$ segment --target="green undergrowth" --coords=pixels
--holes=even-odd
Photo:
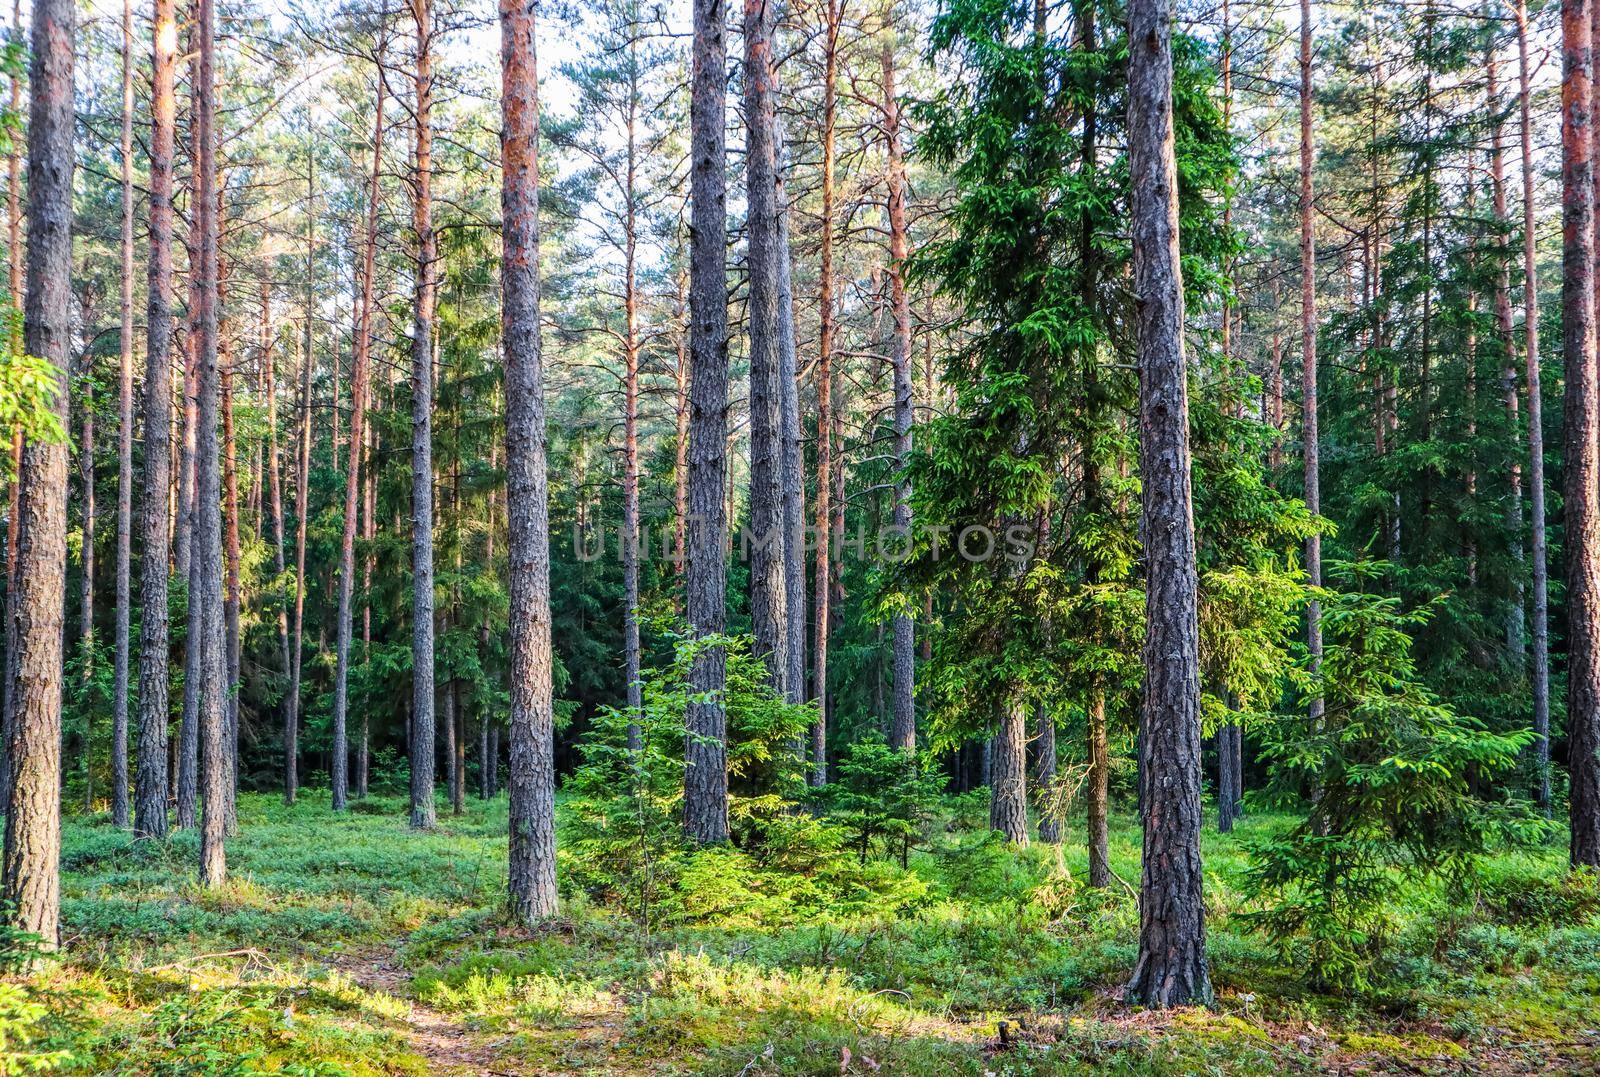
[[[1111,889],[1089,890],[1082,847],[1008,849],[970,824],[970,804],[951,802],[902,869],[894,856],[859,856],[825,836],[785,851],[779,867],[739,849],[685,853],[649,927],[585,866],[564,862],[562,918],[532,933],[504,921],[505,800],[476,803],[427,834],[409,832],[402,799],[376,797],[338,818],[314,790],[291,808],[266,795],[240,799],[240,836],[229,843],[230,883],[212,894],[193,884],[194,836],[139,843],[98,817],[69,819],[63,842],[64,957],[0,987],[0,1027],[7,1072],[198,1074],[376,1074],[501,1072],[726,1073],[1305,1073],[1341,1071],[1510,1072],[1532,1064],[1579,1073],[1600,1064],[1600,894],[1593,879],[1567,875],[1559,848],[1512,851],[1486,859],[1467,896],[1417,882],[1392,917],[1393,940],[1366,991],[1328,994],[1247,923],[1246,848],[1289,824],[1269,815],[1247,817],[1231,836],[1206,831],[1204,849],[1215,1010],[1151,1015],[1122,1006],[1118,992],[1135,955],[1139,833],[1131,814],[1113,819]]]

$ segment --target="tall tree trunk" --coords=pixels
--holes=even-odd
[[[900,108],[896,88],[893,40],[886,36],[881,51],[884,133],[887,146],[887,204],[890,236],[888,272],[894,330],[891,354],[893,373],[895,454],[900,476],[896,481],[893,520],[895,530],[909,545],[912,522],[910,482],[903,476],[910,463],[912,444],[913,388],[911,364],[912,328],[905,278],[905,263],[909,253],[906,214],[906,172],[900,137]],[[915,660],[914,623],[908,611],[897,612],[892,619],[893,715],[890,744],[904,752],[916,751],[915,694],[914,682]]]
[[[1514,442],[1520,434],[1520,407],[1516,366],[1517,346],[1510,294],[1510,224],[1504,160],[1504,127],[1498,83],[1498,61],[1495,48],[1490,46],[1486,66],[1486,105],[1494,118],[1491,128],[1491,178],[1494,216],[1499,229],[1496,243],[1499,255],[1494,292],[1494,308],[1498,341],[1502,351],[1501,390],[1508,423]],[[1523,482],[1520,458],[1514,450],[1510,455],[1509,481],[1511,495],[1507,516],[1513,565],[1512,586],[1505,628],[1506,647],[1519,670],[1525,668],[1526,631],[1525,626]]]
[[[725,263],[725,109],[726,53],[721,0],[694,0],[691,109],[690,340],[691,359],[686,606],[691,633],[699,639],[725,630],[725,564],[722,556],[727,524],[722,491],[728,474],[725,443],[728,419],[727,303]],[[696,652],[690,671],[691,700],[686,715],[685,833],[698,843],[721,843],[728,838],[726,714],[720,701],[726,678],[725,653],[720,647],[704,647]]]
[[[1563,339],[1565,374],[1565,445],[1564,494],[1568,619],[1568,708],[1570,787],[1570,857],[1572,865],[1600,865],[1600,503],[1600,381],[1596,370],[1595,225],[1596,201],[1592,112],[1592,19],[1600,9],[1585,0],[1565,0],[1563,7]]]
[[[80,686],[87,693],[93,682],[94,660],[94,603],[96,510],[94,453],[95,449],[94,379],[92,345],[84,350],[79,369],[82,409],[78,463],[82,519],[80,555],[79,652],[81,664]],[[93,811],[93,741],[95,704],[85,695],[85,727],[82,745],[85,783],[85,812]],[[88,310],[85,303],[86,324]]]
[[[533,4],[501,0],[503,214],[502,325],[506,357],[507,429],[507,508],[509,529],[511,658],[510,681],[510,821],[509,892],[513,916],[526,925],[545,919],[556,913],[551,632],[545,410],[540,332],[539,225],[539,107]]]
[[[337,597],[336,662],[333,701],[333,741],[331,765],[332,809],[345,811],[349,776],[347,733],[348,690],[355,562],[354,551],[361,490],[361,457],[364,447],[367,397],[370,391],[370,348],[377,236],[376,232],[381,179],[383,130],[386,86],[383,71],[384,46],[381,29],[377,57],[377,83],[371,171],[369,175],[360,285],[361,291],[353,370],[352,409]]]
[[[1299,184],[1302,364],[1302,427],[1305,507],[1313,514],[1320,514],[1319,426],[1317,394],[1317,325],[1313,174],[1314,144],[1313,140],[1312,23],[1311,0],[1300,0],[1299,63],[1299,111],[1300,115]],[[1313,597],[1307,605],[1307,646],[1313,675],[1321,669],[1322,633],[1319,601]],[[1314,588],[1322,586],[1320,533],[1312,532],[1304,541],[1308,585]],[[1310,701],[1310,717],[1314,724],[1321,719],[1324,705],[1319,694]]]
[[[59,944],[60,760],[68,447],[64,441],[30,444],[25,448],[18,480],[22,488],[16,601],[11,614],[18,622],[14,725],[8,746],[13,768],[6,823],[0,895],[5,899],[5,919],[19,930],[40,936],[43,946],[53,949]],[[35,0],[31,26],[27,212],[28,238],[24,342],[26,354],[42,358],[56,367],[55,413],[64,426],[67,419],[67,361],[71,330],[70,308],[73,147],[73,50],[75,10],[70,0]]]
[[[780,116],[774,123],[778,326],[777,349],[780,434],[779,443],[781,514],[784,537],[783,567],[787,612],[785,689],[786,699],[794,705],[806,699],[805,668],[806,606],[805,584],[804,487],[798,377],[798,356],[794,318],[793,263],[789,234],[784,129]],[[804,735],[798,738],[794,749],[803,763],[807,754]]]
[[[173,181],[176,43],[175,0],[155,0],[153,16],[153,59],[151,107],[147,343],[143,426],[145,439],[141,513],[141,623],[139,670],[139,738],[135,792],[135,829],[140,836],[163,837],[168,833],[168,680],[169,646],[168,606],[170,542],[168,492],[171,480],[171,389]]]
[[[363,665],[369,665],[371,658],[372,624],[371,594],[374,563],[376,484],[374,472],[373,434],[371,424],[364,426],[365,439],[363,538],[365,546],[362,587],[363,601]],[[359,740],[357,750],[356,797],[363,800],[368,796],[371,758],[370,739],[370,700],[364,700],[361,714]]]
[[[309,475],[313,433],[312,412],[312,332],[307,328],[301,343],[300,382],[297,407],[298,417],[296,456],[296,531],[288,674],[285,749],[285,795],[287,803],[293,804],[298,788],[298,742],[300,695],[303,651],[305,588],[305,568],[309,511]],[[308,306],[303,315],[309,328],[313,312]]]
[[[226,830],[229,837],[237,834],[237,802],[241,644],[241,549],[239,519],[240,508],[234,414],[234,376],[232,350],[227,346],[228,332],[225,322],[219,330],[219,364],[222,441],[223,537],[225,570],[224,601],[225,680],[224,689],[226,724],[224,743],[227,774],[226,791]],[[225,305],[225,292],[219,271],[218,305]]]
[[[111,751],[113,823],[124,830],[132,824],[128,767],[131,572],[133,404],[133,290],[134,220],[132,135],[133,97],[133,31],[132,0],[123,0],[122,23],[122,70],[121,189],[122,199],[118,456],[118,490],[114,644],[113,723]]]
[[[412,539],[413,585],[412,615],[413,705],[410,756],[410,824],[415,830],[436,826],[435,785],[433,491],[432,436],[432,344],[436,281],[437,246],[432,224],[432,149],[431,108],[433,95],[431,49],[433,31],[432,0],[410,0],[417,31],[415,94],[414,226],[417,244],[416,305],[412,345]]]
[[[16,677],[17,642],[14,603],[17,592],[17,546],[20,528],[20,476],[23,441],[22,428],[18,426],[10,432],[11,481],[9,490],[6,535],[5,646],[4,675],[0,679],[0,803],[8,804],[11,785],[10,743],[14,724],[13,690]],[[8,161],[8,279],[9,301],[14,308],[17,327],[6,344],[15,352],[22,350],[21,329],[24,301],[24,252],[22,234],[21,176],[23,139],[13,134]],[[14,0],[10,37],[19,51],[26,48],[22,27],[21,0]],[[9,82],[11,115],[20,117],[23,113],[21,80],[13,69]]]
[[[199,420],[201,315],[202,311],[201,229],[198,108],[199,60],[195,23],[187,31],[190,77],[190,108],[187,133],[190,165],[188,187],[190,210],[186,243],[188,263],[186,330],[183,340],[184,373],[179,414],[177,501],[177,517],[174,533],[176,573],[185,582],[187,601],[183,655],[183,686],[175,778],[175,816],[178,829],[194,829],[200,822],[200,693],[203,687],[203,607],[196,599],[200,583],[193,553],[196,526],[195,505],[196,447]]]
[[[1156,1008],[1210,1002],[1200,842],[1202,824],[1196,562],[1184,344],[1184,298],[1179,254],[1178,201],[1172,114],[1171,12],[1166,0],[1133,0],[1129,9],[1130,58],[1128,128],[1135,307],[1140,370],[1140,466],[1147,587],[1144,710],[1140,729],[1141,781],[1145,818],[1141,882],[1139,954],[1127,991],[1129,997]]]
[[[272,321],[270,283],[263,282],[261,298],[261,359],[267,423],[267,444],[264,465],[268,496],[273,562],[276,577],[281,580],[285,572],[285,553],[282,488],[278,432],[275,334]],[[295,793],[295,737],[294,701],[285,689],[284,696],[280,748],[284,764],[284,797],[287,804],[293,804]],[[278,604],[277,631],[285,688],[291,673],[287,599]]]
[[[1528,16],[1525,0],[1517,0],[1515,8],[1519,56],[1519,98],[1523,217],[1524,354],[1527,389],[1529,453],[1530,552],[1532,565],[1531,646],[1534,746],[1537,780],[1536,799],[1547,816],[1550,812],[1548,568],[1541,382],[1539,347],[1535,185],[1537,180],[1531,113],[1532,79],[1528,38]]]
[[[818,710],[812,733],[812,786],[820,788],[827,782],[828,659],[831,630],[831,496],[834,440],[833,431],[833,360],[836,317],[834,294],[834,233],[838,57],[840,28],[843,20],[843,0],[826,0],[822,134],[818,360],[816,369],[818,408],[815,520],[816,550],[814,604],[815,630],[812,697]]]
[[[683,269],[677,276],[675,320],[674,415],[675,419],[674,468],[674,511],[673,564],[676,572],[681,575],[686,572],[686,545],[688,506],[688,459],[690,400],[689,324],[688,273]]]
[[[749,509],[753,546],[749,547],[750,607],[756,652],[766,660],[774,689],[787,693],[788,616],[785,571],[786,534],[782,515],[778,265],[776,184],[775,109],[772,46],[772,8],[765,0],[745,0],[743,83],[746,141],[749,357],[750,365],[749,422],[750,436]]]
[[[639,609],[640,512],[639,497],[639,447],[638,443],[640,344],[638,336],[638,293],[636,269],[637,227],[637,126],[640,101],[638,35],[630,30],[627,65],[629,83],[625,111],[626,148],[623,179],[624,331],[624,456],[622,554],[624,581],[624,649],[627,704],[629,710],[628,747],[635,752],[643,748],[639,720],[643,709]]]
[[[1026,768],[1026,705],[1020,700],[1013,700],[1002,709],[997,733],[992,739],[989,782],[991,790],[990,829],[1001,833],[1008,842],[1022,846],[1029,844],[1027,817]]]
[[[191,649],[201,652],[201,684],[198,697],[201,750],[201,801],[200,882],[209,889],[221,886],[226,876],[225,849],[228,768],[225,739],[227,729],[223,613],[220,467],[218,437],[218,228],[214,122],[214,20],[212,0],[196,0],[199,42],[196,137],[198,148],[197,215],[200,221],[199,309],[199,392],[197,413],[193,558],[191,609],[199,609],[201,617],[191,616]]]

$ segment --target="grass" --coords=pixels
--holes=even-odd
[[[241,834],[229,843],[230,884],[211,894],[193,884],[194,835],[138,843],[100,817],[69,819],[63,843],[64,958],[30,979],[0,986],[0,1074],[43,1066],[70,1073],[163,1074],[661,1073],[820,1074],[884,1072],[1041,1073],[1594,1072],[1600,1068],[1600,899],[1593,880],[1567,880],[1559,850],[1505,853],[1487,863],[1475,895],[1461,905],[1426,887],[1396,917],[1380,990],[1350,997],[1315,993],[1298,976],[1293,946],[1282,952],[1241,923],[1246,842],[1282,820],[1249,817],[1232,836],[1204,835],[1215,1008],[1163,1015],[1130,1010],[1117,997],[1134,955],[1138,916],[1126,889],[1086,890],[1082,848],[1009,850],[946,818],[932,847],[913,854],[907,874],[887,863],[828,869],[802,899],[746,864],[735,888],[714,859],[689,874],[679,914],[647,938],[620,912],[568,891],[561,920],[532,935],[504,923],[505,799],[477,804],[425,835],[408,832],[403,801],[378,797],[339,817],[313,789],[292,809],[263,794],[240,798]],[[1119,815],[1112,831],[1112,866],[1123,879],[1137,881],[1139,837],[1134,819]],[[816,915],[816,894],[854,887],[850,917]]]

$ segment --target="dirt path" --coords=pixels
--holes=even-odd
[[[453,1077],[498,1077],[511,1071],[496,1066],[498,1055],[494,1045],[486,1042],[462,1022],[427,1006],[409,997],[410,974],[403,968],[394,949],[376,948],[330,955],[326,959],[328,966],[346,975],[366,991],[385,993],[409,1005],[401,1033],[411,1050],[426,1061],[429,1073]]]

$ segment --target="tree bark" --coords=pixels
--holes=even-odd
[[[691,633],[696,639],[719,635],[725,630],[725,567],[723,557],[726,529],[723,489],[727,476],[725,444],[728,416],[727,304],[725,264],[725,106],[726,56],[722,0],[694,0],[691,109],[690,398],[686,606]],[[725,653],[720,646],[706,646],[696,652],[690,671],[691,700],[686,715],[685,833],[698,843],[720,843],[728,838],[726,716],[721,697],[726,680]]]
[[[529,925],[553,916],[557,907],[555,851],[551,633],[545,407],[540,333],[539,194],[539,107],[533,0],[501,0],[503,214],[505,249],[502,272],[502,323],[506,357],[508,505],[511,653],[510,688],[510,902],[515,919]]]
[[[896,481],[892,525],[908,545],[912,528],[911,489],[905,473],[910,464],[912,446],[913,392],[911,361],[912,337],[911,317],[905,279],[905,263],[909,252],[906,216],[906,172],[900,136],[900,108],[896,88],[893,40],[886,37],[881,50],[884,134],[887,145],[887,206],[890,232],[888,272],[894,330],[891,354],[894,401],[895,457],[900,474]],[[892,618],[892,673],[893,685],[891,745],[909,754],[916,750],[914,622],[909,612],[902,610]]]
[[[1037,795],[1045,799],[1039,815],[1038,832],[1039,840],[1048,844],[1061,844],[1061,821],[1053,813],[1048,797],[1056,781],[1058,769],[1055,718],[1046,708],[1039,706],[1036,710],[1036,753],[1037,759],[1035,771]]]
[[[415,92],[414,224],[417,246],[416,306],[412,345],[412,538],[413,588],[412,610],[413,704],[410,755],[410,824],[415,830],[435,827],[434,610],[432,430],[432,347],[437,249],[432,224],[432,155],[431,108],[433,96],[431,50],[433,27],[431,0],[410,0],[417,33]]]
[[[121,25],[122,49],[121,193],[122,199],[118,456],[118,490],[114,642],[113,725],[111,751],[113,824],[119,828],[128,829],[132,820],[128,766],[130,659],[133,420],[133,295],[134,219],[132,121],[134,103],[133,84],[133,21],[131,0],[124,0]]]
[[[370,348],[382,158],[386,82],[383,63],[384,46],[381,29],[377,61],[377,86],[372,147],[372,164],[369,176],[361,274],[361,294],[355,348],[351,406],[352,410],[337,595],[336,660],[332,718],[333,738],[331,765],[332,809],[338,811],[346,810],[349,779],[347,717],[356,533],[361,491],[361,458],[364,447],[367,398],[370,391]]]
[[[1523,217],[1524,352],[1526,378],[1529,454],[1528,488],[1530,509],[1531,607],[1531,675],[1537,802],[1547,816],[1550,811],[1548,565],[1541,382],[1539,351],[1535,184],[1537,176],[1533,150],[1533,128],[1531,116],[1532,72],[1529,54],[1527,6],[1524,0],[1517,0],[1515,8],[1519,56],[1519,98]]]
[[[1104,692],[1098,690],[1091,694],[1088,715],[1088,770],[1086,796],[1086,818],[1089,886],[1097,889],[1108,887],[1112,881],[1109,860],[1109,779],[1111,760],[1108,736]]]
[[[95,449],[94,379],[92,347],[86,347],[79,366],[82,408],[78,462],[81,517],[79,631],[80,683],[85,690],[92,686],[94,666],[94,603],[96,510],[94,453]],[[93,740],[95,705],[86,697],[84,738],[82,743],[85,784],[85,812],[93,811]],[[85,303],[86,323],[88,311]]]
[[[784,528],[782,499],[781,394],[779,359],[778,247],[776,193],[775,98],[772,63],[772,7],[764,0],[744,0],[744,46],[743,87],[746,130],[748,308],[750,380],[749,405],[750,427],[749,511],[753,544],[749,546],[750,608],[756,653],[765,659],[774,689],[787,692],[788,616],[785,562],[787,535]]]
[[[225,738],[227,728],[223,614],[220,465],[218,438],[219,373],[218,368],[218,225],[215,164],[214,23],[212,0],[196,0],[199,42],[196,132],[198,151],[195,215],[199,218],[199,392],[197,406],[194,524],[190,604],[201,616],[191,616],[190,649],[200,653],[200,687],[197,697],[201,755],[201,829],[199,875],[203,887],[219,888],[226,879],[225,840],[229,774]]]
[[[1006,705],[1001,713],[998,730],[992,740],[989,781],[991,792],[990,829],[1001,833],[1007,842],[1020,846],[1028,845],[1026,773],[1026,705],[1019,699]]]
[[[816,369],[818,409],[816,491],[814,523],[816,538],[814,598],[813,700],[818,710],[812,733],[811,786],[821,788],[827,781],[828,656],[831,631],[831,501],[833,441],[833,359],[836,318],[834,291],[834,234],[838,57],[843,0],[826,0],[826,23],[824,41],[820,235],[818,360]]]
[[[139,669],[139,740],[135,789],[135,830],[142,837],[164,837],[168,831],[168,679],[169,643],[168,608],[170,538],[168,492],[171,480],[171,388],[173,180],[172,163],[175,135],[175,104],[176,28],[174,0],[154,0],[150,155],[149,256],[147,314],[147,344],[143,424],[145,438],[141,514],[141,623]]]
[[[1192,504],[1186,373],[1183,342],[1184,302],[1179,250],[1177,185],[1172,104],[1171,12],[1165,0],[1133,0],[1128,11],[1130,55],[1128,133],[1137,343],[1140,366],[1140,467],[1146,571],[1145,691],[1140,740],[1144,825],[1138,958],[1127,990],[1128,997],[1155,1008],[1210,1002],[1211,993],[1206,955],[1202,866],[1200,857],[1201,799],[1196,554]]]
[[[1312,31],[1311,0],[1300,0],[1299,63],[1299,111],[1300,115],[1299,186],[1302,360],[1302,430],[1304,477],[1304,500],[1309,513],[1320,514],[1320,481],[1317,385],[1317,326],[1313,172],[1314,151],[1313,132]],[[1313,596],[1307,606],[1307,644],[1312,674],[1321,670],[1322,634],[1319,601]],[[1322,585],[1320,533],[1313,532],[1304,540],[1308,586],[1318,588]],[[1319,694],[1310,701],[1310,717],[1313,723],[1320,720],[1324,708]]]
[[[638,751],[643,747],[639,720],[643,709],[639,608],[640,511],[639,498],[640,471],[638,438],[640,350],[638,331],[638,288],[636,271],[638,196],[636,191],[638,110],[640,106],[638,36],[631,28],[628,44],[628,86],[625,107],[626,148],[623,180],[624,332],[624,456],[622,558],[624,581],[624,648],[627,703],[630,716],[627,733],[629,750]]]
[[[4,676],[0,678],[0,751],[0,804],[8,804],[11,785],[11,764],[9,748],[14,722],[13,690],[16,677],[17,638],[13,609],[17,586],[17,547],[20,525],[20,475],[23,440],[22,430],[18,426],[10,435],[11,474],[6,531],[5,652]],[[23,348],[20,333],[24,301],[24,250],[22,234],[21,149],[23,138],[14,134],[8,159],[7,209],[8,213],[8,279],[9,299],[15,310],[18,327],[7,344],[15,350]],[[23,116],[22,81],[14,71],[9,77],[9,103],[12,116]],[[19,50],[27,47],[23,36],[21,0],[14,0],[10,35]]]
[[[286,803],[294,803],[298,788],[298,741],[300,694],[303,651],[305,589],[305,568],[309,514],[309,475],[313,435],[312,410],[312,334],[310,329],[312,310],[308,305],[304,312],[306,327],[301,343],[300,383],[297,408],[298,412],[295,509],[296,517],[295,563],[290,632],[290,643],[286,702],[285,791]]]
[[[16,600],[10,615],[16,619],[17,651],[14,724],[8,746],[13,769],[6,822],[0,895],[5,901],[4,917],[16,929],[39,936],[45,949],[59,945],[60,757],[68,448],[63,440],[26,445],[18,481],[22,488]],[[67,362],[71,331],[73,127],[73,50],[75,11],[71,0],[34,0],[31,31],[27,209],[28,227],[24,337],[25,351],[54,365],[58,391],[52,406],[64,429],[67,418]]]
[[[1570,857],[1572,865],[1600,865],[1600,493],[1600,383],[1596,370],[1595,223],[1595,180],[1592,111],[1592,18],[1600,9],[1586,0],[1565,0],[1562,7],[1563,35],[1562,141],[1563,147],[1563,341],[1565,373],[1565,430],[1564,506],[1568,613],[1568,707],[1570,786]]]

